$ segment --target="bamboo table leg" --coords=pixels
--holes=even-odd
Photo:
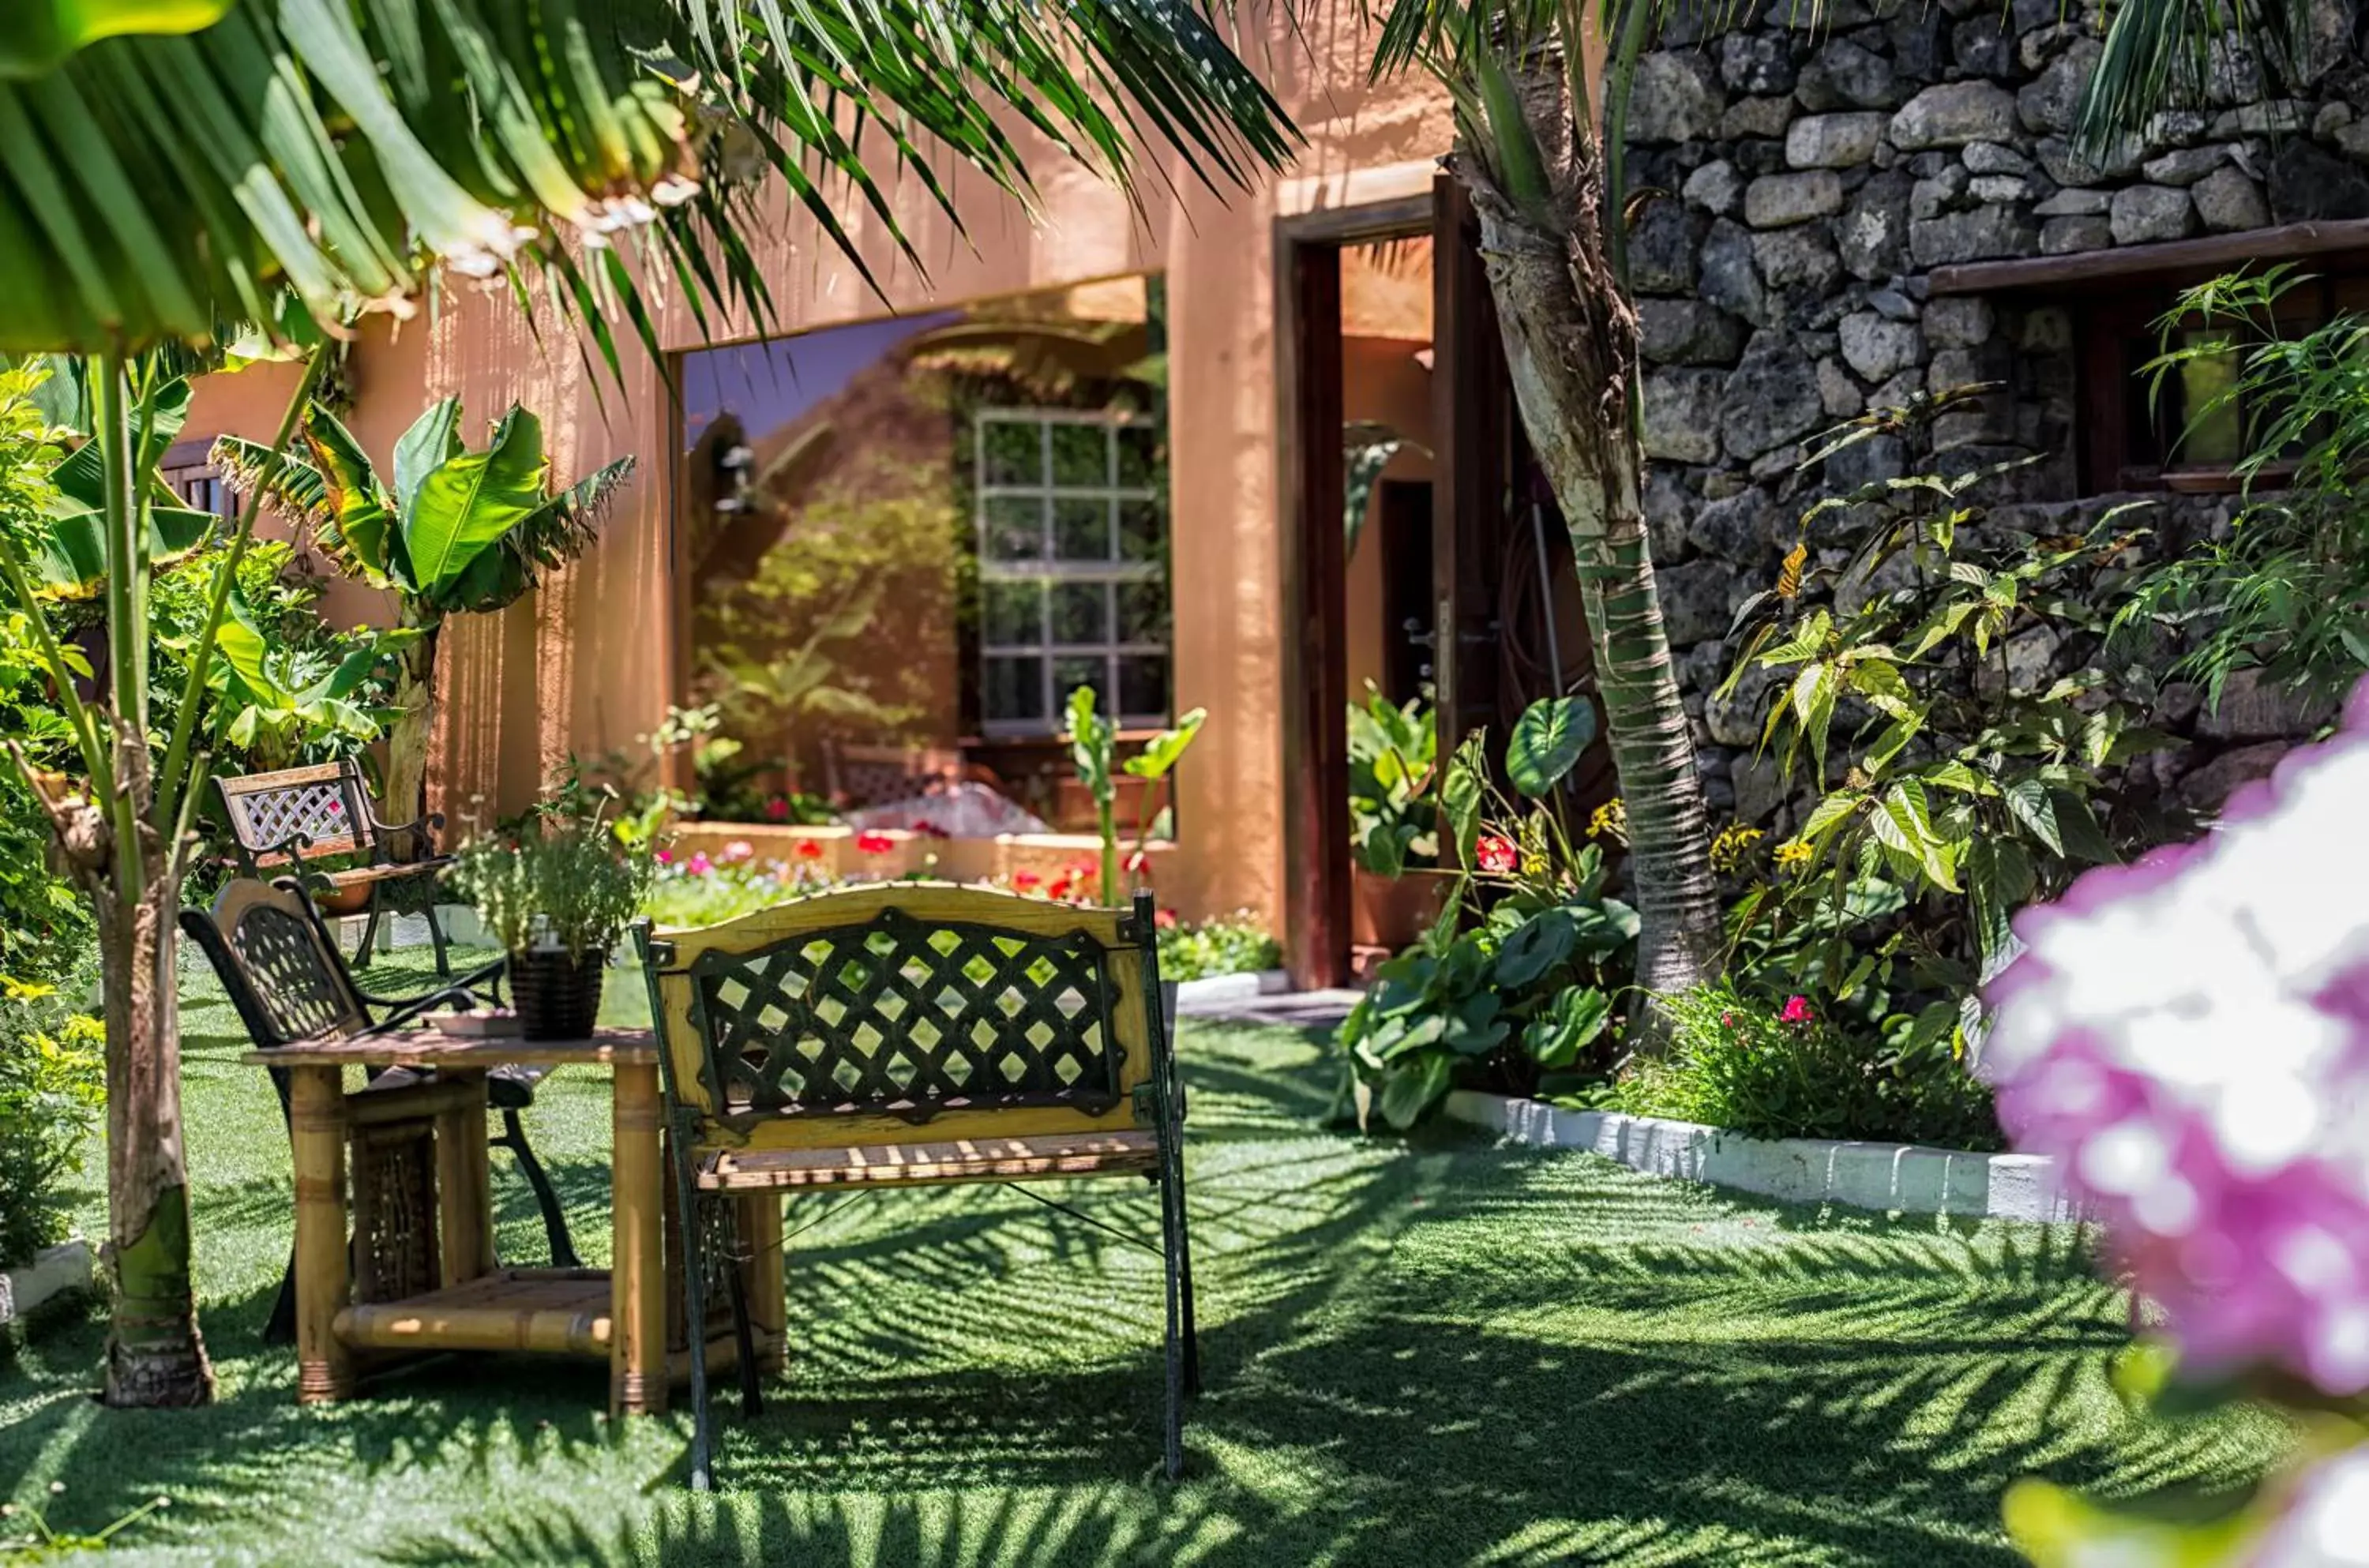
[[[350,1284],[345,1182],[346,1116],[340,1069],[335,1066],[300,1066],[290,1069],[292,1142],[295,1179],[295,1284],[300,1403],[344,1400],[353,1392],[353,1362],[335,1331],[335,1317],[347,1303]]]
[[[664,1413],[668,1397],[661,1130],[663,1119],[657,1065],[617,1063],[612,1071],[612,1411],[619,1414]]]
[[[484,1073],[440,1072],[440,1080],[474,1082],[478,1093],[470,1103],[437,1114],[435,1142],[441,1221],[441,1284],[449,1287],[483,1276],[496,1267]]]
[[[741,1200],[741,1232],[752,1255],[750,1269],[750,1315],[758,1348],[761,1371],[772,1376],[784,1370],[786,1359],[786,1314],[783,1200],[778,1193],[755,1193]]]

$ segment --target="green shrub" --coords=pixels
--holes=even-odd
[[[1725,982],[1673,997],[1668,1007],[1677,1031],[1665,1056],[1641,1060],[1608,1096],[1613,1109],[1695,1122],[1757,1138],[1864,1139],[1986,1150],[2001,1145],[1988,1090],[1971,1076],[1951,1048],[1951,1036],[1920,1032],[1902,1019],[1876,1042],[1800,995],[1775,1001],[1750,996]]]
[[[612,949],[640,909],[654,869],[648,851],[595,819],[547,818],[510,833],[478,838],[462,852],[450,876],[452,887],[475,907],[486,933],[509,954],[521,954],[547,942],[566,950],[574,958]]]
[[[83,1153],[103,1105],[102,1027],[96,1019],[68,1012],[50,987],[6,980],[6,998],[0,998],[0,1265],[17,1264],[65,1234],[65,1207],[57,1185],[81,1166]]]
[[[1253,973],[1280,967],[1281,946],[1253,912],[1246,910],[1202,922],[1164,927],[1159,933],[1160,973],[1162,980],[1180,981],[1240,973]]]

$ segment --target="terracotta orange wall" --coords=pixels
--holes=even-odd
[[[1040,220],[975,177],[952,179],[967,242],[910,187],[898,192],[900,214],[930,276],[898,258],[871,214],[849,206],[847,221],[896,311],[1164,268],[1171,312],[1176,704],[1207,706],[1213,717],[1180,773],[1179,845],[1161,892],[1189,915],[1246,905],[1279,920],[1283,867],[1278,495],[1273,233],[1277,217],[1425,193],[1452,134],[1444,97],[1421,77],[1368,83],[1372,40],[1355,6],[1337,1],[1289,21],[1242,12],[1250,56],[1308,139],[1293,169],[1250,190],[1210,194],[1182,155],[1150,152],[1136,177],[1140,205],[1039,143],[1032,161]],[[661,715],[679,685],[670,507],[674,425],[659,372],[622,329],[623,387],[586,367],[564,329],[545,321],[539,339],[505,292],[451,280],[443,295],[405,323],[372,322],[352,358],[356,433],[380,460],[427,400],[454,392],[475,420],[518,398],[543,416],[556,472],[565,478],[628,452],[641,463],[590,555],[501,617],[464,617],[448,629],[441,664],[444,704],[431,764],[431,805],[459,820],[474,801],[516,810],[566,755],[632,746]],[[779,308],[766,330],[781,334],[883,315],[882,300],[784,202],[781,233],[758,239]],[[192,433],[269,434],[279,414],[280,372],[259,368],[203,389]],[[700,325],[660,280],[658,332],[670,351],[702,346]],[[750,322],[715,322],[714,341],[755,335]]]
[[[1382,479],[1423,480],[1433,475],[1431,377],[1415,355],[1429,340],[1352,336],[1344,341],[1344,405],[1345,420],[1375,420],[1408,439],[1382,471]],[[1382,557],[1379,516],[1380,491],[1379,483],[1369,499],[1357,546],[1347,564],[1347,691],[1352,703],[1364,703],[1368,681],[1380,684],[1389,641],[1403,633],[1384,624]]]

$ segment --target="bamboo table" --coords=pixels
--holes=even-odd
[[[612,1413],[657,1413],[665,1411],[670,1371],[665,1189],[658,1045],[648,1031],[601,1030],[584,1040],[461,1039],[424,1031],[248,1051],[243,1062],[289,1070],[295,1187],[295,1278],[300,1403],[350,1398],[358,1352],[503,1350],[604,1356],[610,1361]],[[485,1090],[486,1071],[505,1064],[606,1067],[612,1077],[612,1269],[498,1269],[494,1259]],[[425,1068],[453,1091],[436,1108],[436,1176],[441,1220],[440,1288],[395,1301],[353,1303],[348,1239],[346,1155],[349,1111],[341,1075],[348,1066]],[[753,1315],[764,1360],[777,1364],[783,1339],[779,1205],[750,1207]]]

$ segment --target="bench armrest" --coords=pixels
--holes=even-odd
[[[369,816],[369,826],[383,844],[387,840],[406,837],[416,841],[425,853],[420,858],[432,858],[437,853],[438,838],[446,824],[442,813],[429,813],[406,824],[389,824],[377,817],[375,806],[365,801],[364,808]]]
[[[429,991],[401,998],[380,996],[357,989],[356,995],[371,1008],[385,1010],[373,1024],[372,1033],[395,1027],[412,1021],[432,1008],[451,1001],[473,1008],[482,1001],[500,1001],[500,985],[507,968],[506,961],[498,959],[479,968],[456,977]]]

